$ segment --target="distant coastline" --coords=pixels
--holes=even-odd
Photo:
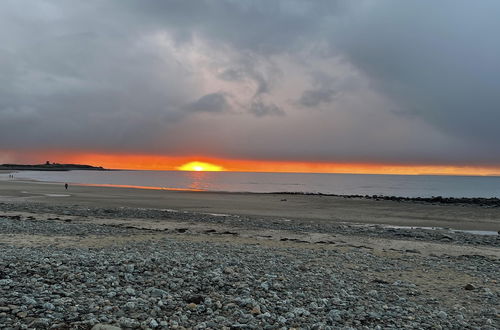
[[[106,169],[100,166],[94,166],[82,164],[67,164],[51,163],[47,161],[46,163],[42,164],[0,164],[0,170],[16,170],[21,171],[25,170],[36,171],[60,171],[83,170],[90,170],[105,171],[109,171],[109,169]]]

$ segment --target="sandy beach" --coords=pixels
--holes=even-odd
[[[379,201],[355,198],[345,198],[333,196],[238,193],[200,192],[85,186],[73,185],[66,191],[63,184],[16,181],[1,181],[0,186],[0,201],[22,201],[64,206],[75,205],[116,208],[122,207],[169,209],[192,212],[217,213],[257,217],[286,218],[307,222],[320,223],[345,222],[351,223],[382,224],[401,226],[441,227],[454,229],[496,231],[500,230],[500,207],[491,208],[474,205],[452,205],[410,202]]]
[[[410,229],[396,226],[442,227],[465,230],[496,231],[500,222],[500,209],[475,205],[454,205],[347,198],[329,196],[193,192],[82,186],[72,186],[66,191],[62,184],[2,181],[0,185],[0,328],[5,329],[189,329],[366,329],[409,328],[460,329],[465,328],[494,329],[499,327],[499,294],[500,240],[498,235],[478,235],[447,229]]]

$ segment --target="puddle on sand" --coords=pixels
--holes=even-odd
[[[499,233],[494,231],[490,231],[472,230],[451,230],[454,232],[458,232],[469,233],[479,235],[490,235],[492,236],[499,235]]]
[[[44,196],[53,197],[69,197],[72,195],[66,194],[44,194]]]
[[[499,233],[495,231],[473,230],[463,230],[451,229],[439,227],[433,227],[413,226],[383,226],[384,228],[405,229],[416,229],[437,230],[441,230],[453,232],[463,233],[467,233],[471,234],[480,235],[495,236],[499,234]]]

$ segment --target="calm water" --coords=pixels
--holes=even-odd
[[[428,176],[382,175],[333,174],[273,173],[208,172],[147,171],[79,171],[59,172],[23,171],[15,174],[16,178],[32,179],[40,181],[61,182],[98,185],[118,185],[142,187],[153,187],[171,189],[190,189],[214,191],[243,192],[298,192],[340,194],[381,195],[391,195],[409,197],[429,197],[434,196],[457,197],[500,197],[500,177],[456,176]],[[2,174],[3,179],[7,178],[7,174]]]

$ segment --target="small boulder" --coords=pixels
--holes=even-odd
[[[473,290],[477,288],[473,285],[469,283],[470,284],[466,284],[464,287],[465,290]]]

